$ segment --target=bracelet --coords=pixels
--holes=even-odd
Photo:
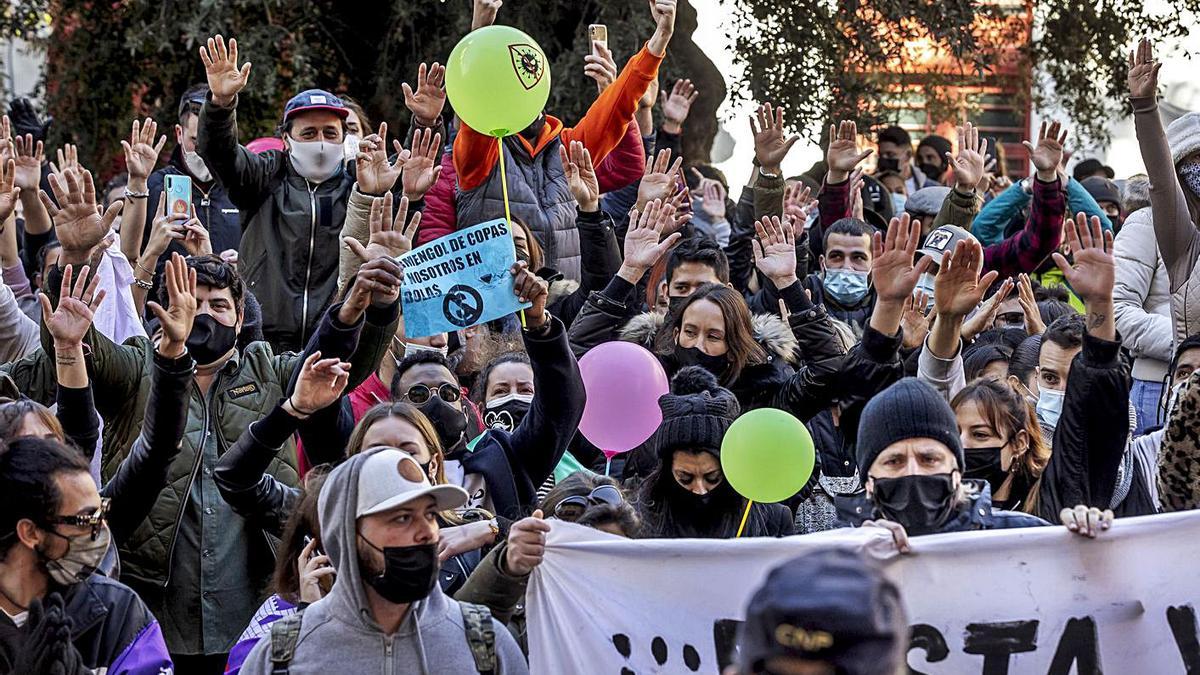
[[[141,265],[140,261],[135,263],[135,267],[139,270],[149,275],[152,279],[155,275],[154,271],[148,269]]]
[[[148,191],[135,193],[130,191],[128,188],[125,188],[124,193],[124,197],[128,199],[146,199],[150,196]]]
[[[139,280],[141,279],[134,278],[131,284],[132,285],[148,291],[153,289],[153,283],[149,281]]]
[[[778,179],[781,177],[780,174],[769,173],[764,171],[760,165],[757,172],[761,177],[769,179]]]
[[[309,417],[317,411],[305,411],[298,408],[292,400],[292,396],[290,394],[285,403],[294,411],[301,420]]]

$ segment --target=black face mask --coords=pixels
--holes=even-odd
[[[437,582],[439,569],[438,556],[438,547],[436,543],[424,544],[402,547],[378,547],[360,534],[364,542],[384,555],[384,571],[379,574],[364,575],[364,581],[385,599],[393,604],[408,604],[427,597]],[[364,567],[360,560],[360,568]]]
[[[883,172],[887,171],[894,172],[899,172],[900,168],[900,160],[896,158],[879,157],[877,160],[877,172]]]
[[[679,296],[677,297],[668,297],[668,303],[669,313],[672,315],[676,315],[691,296]]]
[[[465,413],[454,408],[439,397],[435,395],[418,408],[430,420],[438,434],[440,441],[447,456],[454,452],[464,440],[464,433],[467,425],[467,421]]]
[[[694,347],[686,348],[676,345],[674,356],[679,368],[690,366],[700,366],[715,376],[720,380],[728,367],[728,362],[725,356],[711,356]]]
[[[987,481],[991,488],[993,497],[1009,475],[1001,467],[1001,454],[1003,446],[994,446],[982,448],[965,448],[966,469],[963,474],[965,478],[981,479]]]
[[[912,475],[895,478],[874,478],[873,501],[879,516],[903,525],[910,535],[934,534],[950,517],[955,490],[953,484],[953,473],[929,475]]]
[[[532,395],[510,394],[487,403],[484,418],[484,425],[490,428],[502,430],[512,433],[528,413],[532,400]]]
[[[939,178],[944,171],[944,167],[939,164],[922,163],[917,166],[926,176],[935,180]]]
[[[235,328],[221,323],[208,314],[197,314],[194,319],[192,329],[186,340],[186,347],[198,365],[207,365],[215,362],[226,354],[235,346],[237,335]]]

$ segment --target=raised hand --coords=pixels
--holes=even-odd
[[[965,193],[975,191],[983,179],[987,169],[987,138],[981,138],[977,128],[969,122],[957,128],[959,151],[957,155],[946,154],[947,164],[954,169],[957,189]]]
[[[1131,98],[1148,98],[1157,96],[1158,74],[1162,64],[1154,59],[1152,43],[1148,39],[1142,38],[1136,48],[1130,52],[1128,60],[1128,86]]]
[[[69,170],[79,171],[80,167],[78,160],[78,155],[77,146],[68,143],[56,150],[57,164],[50,162],[50,170],[51,174],[58,174],[62,179],[62,174]]]
[[[779,290],[785,288],[796,282],[796,256],[794,231],[790,223],[781,223],[778,216],[763,218],[755,223],[757,239],[751,240],[754,260],[758,270],[770,279]]]
[[[1087,312],[1086,325],[1089,332],[1102,339],[1115,340],[1115,327],[1112,309],[1112,296],[1115,274],[1115,260],[1113,254],[1113,232],[1103,230],[1098,217],[1093,216],[1089,222],[1086,214],[1080,212],[1073,221],[1067,221],[1067,239],[1072,258],[1070,262],[1058,252],[1052,254],[1054,260],[1077,295],[1084,301]]]
[[[579,206],[579,210],[585,212],[594,212],[598,210],[600,191],[590,152],[581,142],[571,140],[569,153],[566,147],[560,145],[560,158],[563,165],[568,185]]]
[[[3,164],[13,157],[14,153],[14,149],[11,136],[11,124],[7,114],[0,117],[0,164]]]
[[[905,299],[901,321],[903,347],[907,349],[915,349],[923,345],[926,337],[929,333],[933,309],[927,310],[929,298],[923,290],[917,290],[914,294]]]
[[[830,135],[829,146],[826,153],[826,161],[828,165],[828,180],[832,183],[840,183],[846,180],[849,174],[857,168],[859,164],[873,153],[873,149],[860,150],[858,143],[857,124],[852,121],[843,121],[838,125],[830,125]]]
[[[403,196],[394,217],[391,216],[393,207],[393,195],[389,191],[381,198],[375,198],[372,202],[369,214],[369,238],[366,246],[353,237],[344,237],[343,241],[364,263],[380,258],[396,258],[412,250],[415,236],[421,221],[421,212],[415,213],[410,221],[407,220],[409,200]]]
[[[22,97],[12,100],[9,109],[9,116],[11,120],[11,126],[18,136],[26,135],[37,141],[45,141],[49,129],[54,119],[48,116],[44,121],[39,117],[29,98]]]
[[[875,232],[873,239],[873,252],[872,279],[878,298],[901,305],[906,298],[911,295],[920,277],[934,261],[926,255],[914,264],[913,260],[921,237],[920,221],[912,220],[906,213],[891,219],[885,235]]]
[[[852,217],[858,220],[864,220],[863,188],[866,181],[863,178],[863,173],[861,169],[855,169],[850,175],[850,187],[851,209]]]
[[[154,139],[157,131],[157,123],[151,118],[147,118],[141,124],[135,119],[132,123],[130,139],[120,141],[125,153],[127,171],[130,179],[146,179],[154,169],[166,140],[166,135],[160,136],[156,144]]]
[[[189,256],[211,255],[213,252],[209,232],[195,216],[181,224],[184,234],[182,244]]]
[[[971,315],[961,326],[960,335],[963,340],[969,342],[979,334],[993,327],[1001,305],[1010,294],[1014,287],[1013,278],[1006,278],[1001,284],[996,293],[982,303],[978,311]]]
[[[312,538],[302,550],[297,560],[297,567],[299,583],[299,589],[298,593],[301,601],[310,604],[319,600],[326,594],[322,584],[329,584],[332,580],[327,578],[335,575],[336,571],[332,566],[330,558],[326,555],[315,555],[317,540]]]
[[[655,32],[647,42],[648,51],[658,56],[665,55],[667,45],[673,33],[677,6],[677,0],[649,0],[650,11],[656,26]]]
[[[293,390],[288,400],[295,411],[304,415],[309,415],[325,408],[337,401],[347,385],[351,367],[350,363],[342,361],[338,358],[321,359],[321,351],[316,351],[305,359]]]
[[[153,260],[157,260],[167,249],[172,241],[183,241],[189,232],[183,227],[184,221],[183,217],[166,213],[166,192],[162,190],[147,244],[143,255]]]
[[[534,330],[543,327],[547,320],[545,309],[548,298],[548,283],[528,268],[528,264],[524,261],[518,261],[510,268],[510,272],[514,277],[514,292],[520,302],[533,304],[529,309],[524,310],[526,330]]]
[[[16,166],[14,160],[10,158],[4,162],[0,162],[0,224],[7,220],[14,210],[20,193],[21,188],[15,185]]]
[[[1029,335],[1041,335],[1045,330],[1046,326],[1042,320],[1033,289],[1031,280],[1028,274],[1022,273],[1019,277],[1017,285],[1018,293],[1018,300],[1024,313],[1026,330]]]
[[[364,263],[359,269],[343,306],[344,313],[339,313],[339,320],[348,325],[354,325],[368,305],[379,307],[387,306],[397,300],[403,280],[403,267],[392,257],[378,257]]]
[[[495,21],[498,12],[503,4],[503,0],[474,0],[473,5],[472,30],[492,25]]]
[[[703,199],[702,208],[710,221],[715,223],[724,221],[726,217],[726,190],[718,180],[706,179],[702,184],[702,193]]]
[[[51,174],[48,180],[59,204],[55,204],[44,190],[40,192],[39,197],[52,219],[66,262],[83,261],[110,231],[123,206],[123,200],[115,200],[102,215],[98,211],[95,196],[95,189],[91,172],[85,169],[68,169],[59,175]]]
[[[89,282],[90,267],[85,265],[81,268],[73,286],[72,282],[74,266],[68,264],[64,269],[60,292],[59,304],[56,309],[52,308],[48,295],[44,293],[38,295],[42,310],[42,323],[53,339],[56,349],[66,349],[80,345],[93,321],[95,310],[99,307],[105,296],[105,290],[98,289],[99,275],[92,275]]]
[[[1067,136],[1067,132],[1058,121],[1042,122],[1039,132],[1036,146],[1028,141],[1022,142],[1030,153],[1032,162],[1037,170],[1037,177],[1044,182],[1052,182],[1058,179],[1058,169],[1063,159],[1064,153],[1064,144]]]
[[[791,222],[793,227],[799,231],[803,231],[812,212],[818,205],[816,200],[811,199],[811,188],[801,182],[797,181],[785,190],[784,201],[784,214]]]
[[[618,68],[611,52],[604,42],[593,41],[593,51],[585,56],[584,74],[596,82],[599,92],[603,92],[606,88],[614,82],[618,75]]]
[[[544,559],[546,535],[550,530],[550,525],[543,520],[543,512],[538,508],[530,517],[518,521],[512,525],[508,538],[508,545],[505,552],[505,561],[508,571],[515,576],[522,577],[529,575]]]
[[[407,82],[401,85],[405,100],[405,105],[412,113],[418,126],[423,127],[429,127],[436,123],[437,118],[441,115],[447,96],[444,88],[445,76],[445,67],[435,62],[431,66],[421,63],[418,68],[417,85],[415,91]]]
[[[411,153],[403,166],[401,181],[404,194],[411,202],[422,199],[427,191],[435,184],[440,176],[442,168],[437,157],[441,144],[441,133],[434,133],[432,129],[427,128],[422,131],[414,132]]]
[[[788,138],[784,131],[784,111],[783,107],[775,108],[768,102],[759,107],[755,116],[751,118],[750,124],[754,140],[755,154],[761,168],[764,172],[778,174],[783,159],[800,137],[796,134]]]
[[[251,68],[250,61],[238,67],[238,48],[236,39],[230,39],[227,48],[224,38],[219,34],[207,40],[207,46],[201,46],[199,50],[201,59],[205,66],[208,85],[211,92],[213,103],[226,108],[233,103],[235,97],[247,84]]]
[[[159,321],[162,329],[162,337],[157,348],[158,353],[167,358],[179,358],[184,352],[187,338],[191,331],[198,306],[196,269],[189,269],[184,258],[177,253],[173,253],[163,269],[163,280],[167,290],[169,307],[165,309],[157,302],[149,301],[145,304],[152,311]]]
[[[977,240],[963,240],[958,242],[950,256],[944,256],[936,277],[934,287],[934,301],[935,311],[941,316],[963,318],[978,306],[984,294],[998,276],[998,272],[993,270],[980,277],[983,264],[983,249]]]
[[[636,207],[631,211],[629,218],[629,228],[625,236],[623,270],[633,273],[634,283],[662,257],[682,236],[679,232],[674,232],[664,237],[664,233],[674,228],[674,208],[660,200],[654,200],[647,204],[645,209],[640,213]],[[622,273],[623,278],[629,278]]]
[[[15,155],[14,159],[16,172],[14,184],[21,189],[34,191],[29,194],[35,194],[39,187],[44,159],[44,148],[43,141],[39,140],[35,142],[32,135],[28,134],[24,136],[18,136],[14,139]]]
[[[356,158],[356,176],[360,192],[370,195],[381,195],[392,190],[411,154],[408,150],[404,149],[398,140],[392,141],[396,156],[394,161],[389,162],[387,150],[387,122],[381,122],[377,133],[369,135],[360,141],[360,148]]]
[[[658,153],[657,157],[649,157],[646,162],[644,174],[639,186],[636,207],[640,210],[644,210],[651,200],[669,200],[677,190],[677,182],[683,159],[678,157],[672,165],[670,149],[664,149]]]
[[[668,133],[677,134],[682,133],[682,127],[688,116],[692,105],[699,95],[698,91],[689,79],[676,80],[669,95],[666,91],[661,93],[661,107],[664,119],[663,130]]]

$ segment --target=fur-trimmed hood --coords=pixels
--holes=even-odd
[[[796,365],[796,353],[798,342],[788,325],[778,316],[767,314],[757,314],[752,317],[752,323],[754,338],[761,346],[775,356],[781,358],[790,365]],[[641,345],[652,351],[655,337],[666,323],[666,315],[654,312],[647,312],[632,317],[619,332],[621,339]]]

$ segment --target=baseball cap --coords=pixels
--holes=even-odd
[[[463,488],[453,485],[431,485],[428,478],[417,462],[411,455],[395,448],[381,447],[369,451],[370,455],[363,463],[359,473],[357,502],[355,512],[356,518],[387,511],[426,496],[434,497],[438,510],[455,509],[465,504],[469,495]]]
[[[742,673],[759,672],[771,658],[791,658],[828,663],[841,672],[863,675],[893,675],[902,664],[908,637],[908,628],[898,589],[879,569],[860,554],[847,550],[825,550],[804,555],[773,569],[750,600],[739,638],[738,668]]]
[[[940,265],[944,255],[953,251],[960,240],[975,240],[975,237],[966,230],[960,227],[952,225],[942,225],[928,234],[918,253],[924,255],[932,257],[935,263]]]
[[[1114,181],[1100,176],[1091,176],[1081,181],[1081,184],[1090,195],[1098,202],[1107,202],[1119,205],[1121,204],[1120,191]]]
[[[324,90],[318,89],[311,89],[299,93],[290,99],[285,107],[283,118],[285,122],[297,114],[304,112],[318,110],[325,110],[333,113],[344,119],[349,115],[349,111],[340,98]]]

